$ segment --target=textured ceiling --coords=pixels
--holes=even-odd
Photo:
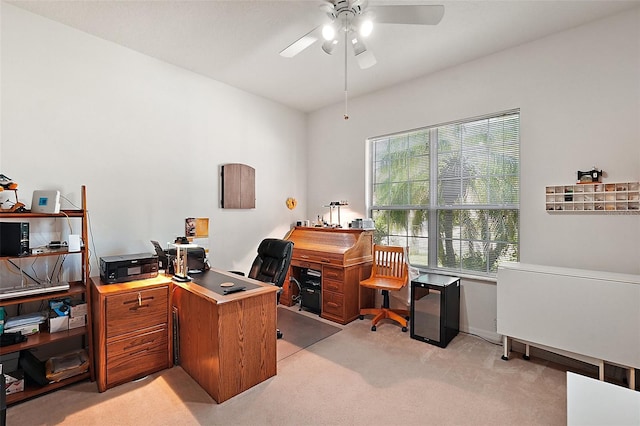
[[[278,53],[292,42],[322,22],[325,17],[319,6],[323,1],[195,1],[185,0],[163,1],[49,1],[6,1],[11,4],[96,36],[305,112],[310,112],[342,100],[344,96],[344,56],[342,52],[329,56],[322,51],[318,42],[293,58],[282,58]],[[370,1],[370,4],[444,4],[445,16],[437,26],[377,25],[366,44],[375,54],[378,62],[374,67],[364,70],[359,69],[351,53],[347,63],[349,96],[353,97],[378,90],[598,19],[640,6],[640,0],[626,1],[417,1]]]

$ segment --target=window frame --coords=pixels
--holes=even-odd
[[[426,235],[420,234],[419,238],[427,238],[427,265],[414,264],[419,269],[487,279],[495,279],[497,271],[497,262],[492,262],[486,248],[484,252],[485,271],[465,269],[461,258],[455,267],[439,266],[438,249],[443,240],[439,232],[441,212],[469,210],[487,213],[487,225],[489,221],[489,211],[510,211],[515,215],[515,226],[514,241],[504,241],[487,238],[480,240],[463,238],[463,234],[453,240],[460,243],[460,254],[463,243],[482,244],[510,244],[515,253],[516,261],[520,256],[520,206],[521,140],[520,136],[521,122],[520,108],[444,123],[395,133],[368,138],[366,142],[367,160],[367,172],[366,195],[368,216],[374,218],[376,213],[390,211],[407,211],[409,215],[414,210],[425,211],[428,219]],[[438,161],[439,153],[438,131],[446,126],[467,124],[479,121],[501,118],[507,116],[517,116],[517,134],[516,139],[517,173],[510,175],[516,179],[515,202],[504,203],[474,204],[456,203],[447,206],[439,201],[438,186],[441,178]],[[429,169],[428,176],[429,184],[428,205],[415,204],[374,205],[375,187],[376,160],[375,143],[381,140],[407,136],[425,131],[429,136],[428,141]],[[411,238],[415,238],[411,231],[411,223],[407,220],[403,235],[390,234],[388,228],[384,237],[387,242],[392,237],[405,239],[407,246]],[[463,154],[472,150],[462,150]],[[489,172],[485,178],[490,179]],[[410,149],[407,143],[406,152]],[[405,183],[411,182],[408,178]]]

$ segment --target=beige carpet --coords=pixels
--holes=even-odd
[[[221,404],[217,404],[179,367],[165,370],[136,383],[128,383],[99,394],[95,384],[86,381],[8,408],[8,426],[49,424],[88,425],[373,425],[566,425],[566,376],[564,368],[539,359],[524,361],[518,355],[507,361],[501,360],[502,347],[468,335],[459,335],[444,349],[414,340],[392,323],[382,323],[376,332],[370,332],[370,322],[355,320],[338,332],[278,362],[278,375]]]
[[[277,322],[279,330],[283,333],[282,339],[278,341],[277,348],[277,360],[280,361],[295,353],[332,335],[340,331],[341,328],[327,323],[320,320],[319,317],[313,318],[293,310],[282,307],[278,307],[277,316]]]

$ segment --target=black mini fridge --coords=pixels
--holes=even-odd
[[[460,278],[429,273],[423,274],[411,281],[410,334],[411,338],[422,341],[444,348],[459,333],[460,289]]]

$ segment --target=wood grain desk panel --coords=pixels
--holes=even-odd
[[[169,277],[161,275],[155,278],[116,284],[103,284],[99,277],[91,277],[92,290],[94,354],[97,384],[100,393],[117,385],[172,366],[170,333],[171,327],[171,318],[169,314],[169,298],[172,282]]]
[[[277,287],[214,269],[194,278],[194,282],[186,283],[176,283],[173,295],[173,305],[178,311],[179,343],[179,362],[183,369],[198,383],[203,387],[216,402],[221,403],[230,398],[275,375],[277,371],[276,364],[276,299]],[[216,287],[210,283],[212,278],[229,280],[239,285],[247,285],[247,290],[226,296],[210,289]]]

